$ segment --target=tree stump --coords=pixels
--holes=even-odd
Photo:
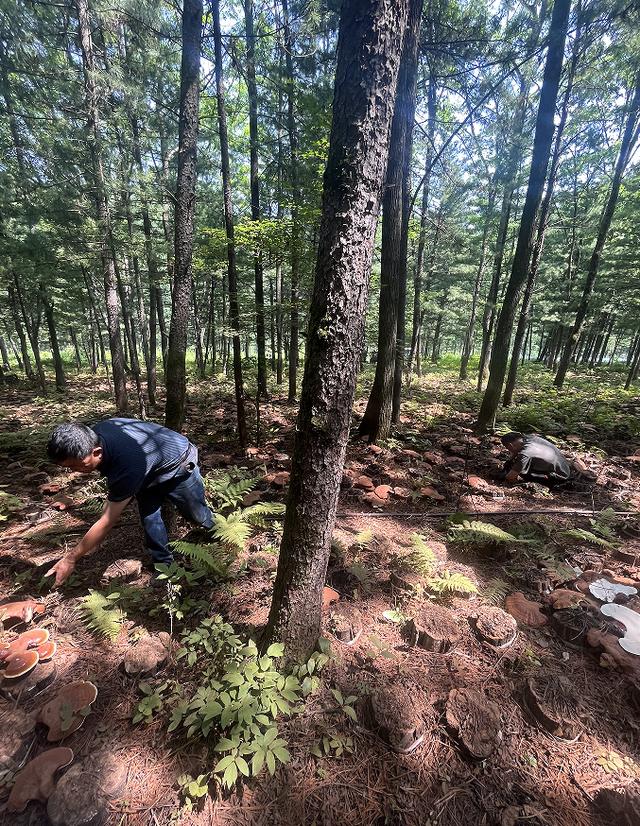
[[[124,669],[129,676],[140,676],[147,674],[155,673],[166,661],[171,649],[171,636],[165,632],[161,632],[157,635],[148,635],[143,637],[132,647],[127,650],[124,659]]]
[[[579,700],[569,680],[560,675],[550,677],[546,680],[538,679],[529,679],[525,682],[523,690],[523,700],[526,708],[539,727],[561,740],[569,742],[575,741],[580,735],[582,728],[578,720]]]
[[[411,645],[416,645],[427,651],[435,653],[446,653],[457,643],[461,635],[459,627],[452,612],[444,607],[430,604],[420,608],[415,617],[410,619],[405,626],[405,632]]]
[[[433,720],[433,712],[422,691],[413,684],[406,681],[398,681],[390,683],[385,683],[376,688],[364,701],[363,718],[367,725],[395,752],[405,754],[412,752],[424,742],[426,728],[425,723],[426,719]]]
[[[329,619],[329,628],[337,640],[347,645],[351,645],[355,643],[359,637],[362,631],[362,618],[359,610],[354,606],[342,601],[331,613]]]
[[[513,617],[498,607],[483,606],[478,612],[474,621],[475,629],[479,637],[490,645],[496,648],[508,647],[515,639],[517,634],[517,622]]]
[[[448,727],[457,738],[470,757],[477,760],[485,760],[492,754],[502,740],[501,724],[498,706],[486,698],[483,693],[474,689],[453,689],[449,694],[446,706],[446,722]]]

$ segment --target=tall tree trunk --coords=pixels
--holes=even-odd
[[[402,377],[405,360],[406,312],[407,272],[409,225],[411,202],[411,167],[416,101],[416,94],[418,63],[418,52],[423,0],[410,0],[408,21],[404,41],[402,60],[398,85],[397,100],[401,105],[405,120],[403,153],[400,258],[398,268],[398,306],[392,408],[392,423],[397,423],[399,419],[402,389]]]
[[[186,364],[187,332],[192,290],[192,263],[197,171],[197,148],[199,101],[199,77],[203,7],[202,0],[184,0],[182,19],[182,51],[180,97],[178,166],[175,205],[174,259],[175,263],[172,308],[166,369],[166,400],[165,419],[167,427],[180,431],[184,423],[186,399]]]
[[[61,357],[54,314],[54,307],[53,302],[46,289],[42,281],[39,286],[39,295],[43,308],[48,331],[55,372],[55,378],[56,390],[60,392],[64,392],[66,385],[66,378]]]
[[[244,0],[244,6],[246,37],[246,72],[249,108],[251,213],[252,220],[257,222],[261,220],[260,199],[260,190],[258,156],[258,102],[255,72],[255,45],[253,0]],[[257,371],[258,394],[263,397],[267,396],[266,354],[264,308],[264,292],[262,254],[259,248],[253,252],[254,260],[256,317]]]
[[[295,402],[297,390],[297,380],[299,339],[299,284],[300,268],[299,237],[300,233],[299,220],[300,191],[298,161],[298,135],[295,117],[295,80],[292,57],[294,49],[294,43],[290,24],[288,0],[282,0],[284,45],[286,76],[287,117],[286,118],[290,152],[291,212],[292,230],[291,228],[290,255],[291,276],[290,285],[290,317],[288,391],[288,402]]]
[[[599,269],[601,257],[618,199],[622,178],[630,156],[638,137],[637,123],[640,106],[640,73],[636,76],[634,93],[629,107],[625,126],[608,198],[600,218],[596,240],[590,259],[582,295],[570,333],[563,350],[554,383],[558,388],[562,388],[575,346],[580,334],[589,306]]]
[[[69,334],[74,348],[74,352],[76,364],[76,369],[78,373],[82,366],[81,352],[80,349],[76,330],[72,327],[69,327]]]
[[[26,310],[25,301],[20,281],[15,270],[13,274],[15,293],[22,318],[32,351],[37,375],[38,385],[42,392],[46,393],[46,380],[39,347],[39,331],[40,321],[39,317],[33,318]]]
[[[555,184],[562,151],[562,140],[566,124],[581,45],[580,2],[577,9],[578,21],[572,49],[572,55],[567,74],[566,86],[560,111],[560,118],[556,131],[545,193],[541,203],[538,219],[538,227],[522,302],[513,344],[512,354],[503,397],[503,406],[510,406],[516,384],[520,354],[524,337],[529,324],[531,304],[535,287],[547,229]]]
[[[625,390],[629,390],[636,379],[640,368],[640,332],[636,336],[634,344],[630,351],[633,355],[628,364],[629,368],[624,388]]]
[[[244,402],[241,347],[235,246],[229,153],[226,114],[223,81],[222,53],[219,0],[213,0],[212,5],[214,28],[216,91],[221,158],[225,223],[227,242],[229,298],[229,314],[233,338],[233,367],[239,444],[243,447],[247,444],[247,431]]]
[[[422,5],[410,0],[410,19],[404,41],[390,141],[389,156],[383,198],[383,210],[378,341],[376,370],[373,384],[359,432],[373,442],[388,437],[392,422],[394,386],[396,367],[395,360],[400,292],[403,270],[406,278],[406,237],[404,233],[405,181],[405,151],[407,147],[407,130],[413,128],[413,116],[408,120],[409,110],[413,111],[410,101],[411,92],[415,70],[415,47],[419,17],[416,12]]]
[[[23,365],[26,377],[31,381],[35,378],[29,355],[26,338],[23,325],[21,321],[18,303],[14,287],[9,283],[8,290],[9,305],[14,326],[19,339]]]
[[[474,334],[478,303],[483,281],[489,230],[492,222],[495,205],[496,191],[494,178],[490,188],[483,227],[480,254],[472,296],[472,304],[468,323],[463,343],[460,366],[459,379],[466,380],[468,371],[468,364],[473,348]]]
[[[307,341],[307,354],[294,450],[285,524],[265,641],[277,639],[284,643],[289,659],[302,659],[315,646],[320,628],[322,596],[349,429],[359,356],[362,348],[367,295],[381,185],[383,181],[401,46],[407,13],[407,0],[345,0],[342,6],[329,156],[325,173],[322,218]]]
[[[100,238],[100,252],[102,263],[108,333],[116,408],[119,413],[125,412],[128,405],[123,349],[120,331],[120,311],[118,300],[115,267],[114,263],[111,221],[103,168],[102,139],[97,91],[95,77],[95,64],[88,4],[88,0],[75,0],[78,16],[80,45],[81,49],[84,75],[85,100],[87,112],[87,130],[94,177],[96,209]]]
[[[427,234],[428,220],[428,211],[431,171],[433,163],[436,113],[437,88],[435,73],[431,67],[429,75],[429,82],[427,90],[427,142],[424,179],[421,207],[421,217],[414,277],[414,293],[411,342],[407,370],[410,374],[417,351],[417,342],[419,335],[422,316],[421,304],[422,292],[422,281]],[[428,19],[432,37],[432,30],[431,19]]]
[[[554,131],[554,117],[563,58],[571,0],[555,0],[550,27],[548,47],[536,123],[530,172],[517,243],[512,265],[511,274],[496,327],[495,342],[491,359],[489,379],[479,414],[478,425],[479,429],[486,429],[494,419],[498,406],[507,366],[510,338],[521,291],[526,279],[531,258],[536,218],[542,197]]]

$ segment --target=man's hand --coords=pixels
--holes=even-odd
[[[49,569],[45,575],[46,576],[51,576],[55,575],[55,586],[58,587],[64,583],[68,579],[75,569],[76,563],[72,558],[65,556]]]

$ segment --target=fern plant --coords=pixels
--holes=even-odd
[[[245,478],[235,479],[226,472],[218,476],[207,476],[205,480],[205,485],[207,490],[220,508],[224,509],[237,507],[241,502],[246,494],[255,488],[257,482],[257,478]]]
[[[605,537],[589,530],[578,528],[574,528],[563,531],[564,536],[591,543],[607,549],[613,549],[616,547],[616,543]]]
[[[463,544],[513,543],[526,544],[532,544],[537,540],[529,538],[520,538],[492,524],[476,520],[461,519],[460,521],[450,521],[448,536],[450,541]]]
[[[227,550],[218,545],[202,545],[179,540],[171,543],[173,550],[185,556],[194,564],[196,568],[205,570],[208,574],[212,574],[221,579],[226,578],[229,573],[229,568],[232,561],[232,557]]]
[[[487,581],[482,593],[485,600],[493,605],[499,606],[503,604],[505,599],[512,590],[512,587],[506,581],[499,578],[493,578]]]
[[[279,503],[258,503],[247,508],[234,511],[226,516],[219,514],[214,514],[214,524],[212,532],[214,537],[225,545],[238,550],[242,550],[253,529],[267,527],[266,517],[284,513],[284,506]]]
[[[81,601],[80,610],[84,622],[90,630],[113,641],[117,638],[126,616],[123,610],[113,603],[120,597],[120,592],[115,592],[105,595],[98,591],[90,589],[88,595]]]
[[[373,531],[369,529],[365,529],[357,534],[354,539],[353,545],[360,548],[365,547],[373,541],[374,537]]]
[[[404,568],[412,571],[423,576],[430,576],[433,572],[437,563],[436,557],[433,551],[429,546],[422,535],[418,533],[413,533],[410,538],[412,550],[408,555],[402,558],[401,563]]]
[[[445,569],[439,576],[431,578],[428,583],[428,589],[438,596],[448,596],[456,593],[466,595],[477,593],[478,589],[470,579],[462,574]]]
[[[284,504],[275,502],[260,502],[241,510],[242,519],[254,527],[263,528],[269,527],[267,517],[285,514],[285,508]]]

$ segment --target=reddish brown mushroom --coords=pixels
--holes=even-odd
[[[49,640],[49,631],[43,628],[36,628],[22,633],[16,638],[6,645],[0,652],[0,661],[5,660],[12,656],[13,654],[25,651],[30,648],[37,647],[45,643]]]
[[[16,679],[25,675],[31,671],[37,664],[39,660],[39,656],[37,650],[24,650],[11,655],[6,662],[6,667],[3,672],[4,679]]]
[[[76,681],[62,687],[56,696],[42,707],[37,719],[49,728],[48,739],[51,743],[63,739],[81,727],[90,705],[94,702],[97,696],[97,687],[89,681]]]
[[[57,650],[57,645],[55,641],[48,641],[41,645],[40,645],[35,649],[39,655],[40,662],[45,662],[51,659],[55,654]]]
[[[515,592],[505,599],[505,607],[508,613],[512,615],[517,621],[519,625],[525,625],[536,628],[546,625],[548,621],[547,617],[542,613],[540,604],[527,599],[522,592]]]
[[[55,788],[54,776],[58,770],[68,765],[72,762],[74,755],[71,749],[64,747],[58,747],[46,751],[29,761],[26,765],[16,776],[7,804],[7,810],[14,812],[22,812],[26,807],[29,801],[36,800],[45,803]]]
[[[39,614],[45,612],[45,604],[34,600],[26,600],[22,601],[9,603],[0,606],[0,622],[5,622],[8,620],[17,620],[21,622],[29,623],[35,614]]]

